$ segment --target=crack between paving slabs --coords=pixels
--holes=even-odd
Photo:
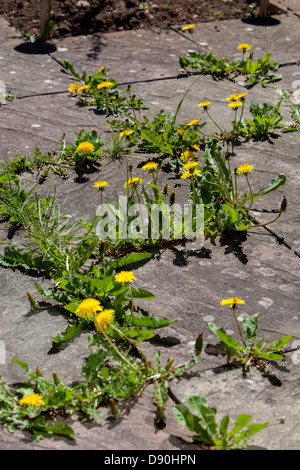
[[[292,248],[290,244],[285,241],[284,237],[282,237],[279,235],[273,230],[268,227],[264,226],[264,224],[261,224],[254,216],[253,219],[256,225],[252,228],[260,227],[264,229],[268,232],[276,239],[279,244],[280,245],[284,245],[298,257],[300,257],[300,252]]]

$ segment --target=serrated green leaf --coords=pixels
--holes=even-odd
[[[254,424],[249,424],[247,428],[247,436],[250,436],[255,434],[259,432],[268,426],[270,424],[267,422],[265,423],[256,423],[258,424],[252,423]]]
[[[57,336],[51,337],[52,340],[57,343],[62,343],[67,341],[74,337],[74,336],[78,334],[86,328],[88,327],[89,322],[87,321],[77,321],[79,322],[74,322],[72,326],[68,325],[65,331],[61,333]]]
[[[109,379],[109,375],[110,376],[108,367],[102,367],[102,369],[100,371],[100,375],[102,378]]]
[[[132,288],[131,290],[132,296],[133,298],[148,299],[152,299],[156,296],[155,295],[145,289],[141,288],[137,289],[136,288]]]
[[[148,340],[155,336],[155,334],[148,330],[128,329],[130,330],[126,330],[126,336],[135,340],[136,343],[143,341]]]
[[[65,60],[62,62],[64,66],[73,76],[79,80],[81,80],[80,76],[79,75],[76,71],[74,67],[73,67],[71,63],[66,60]]]
[[[175,418],[178,423],[182,425],[187,427],[191,432],[195,432],[195,427],[199,422],[199,418],[192,414],[186,406],[182,404],[179,404],[172,408],[172,410]]]
[[[249,423],[252,418],[252,416],[248,414],[242,414],[237,417],[235,424],[233,428],[228,435],[228,438],[230,438],[234,436],[238,433]]]
[[[275,345],[276,350],[279,350],[283,348],[290,340],[295,335],[288,335],[281,338],[277,341],[276,346]]]
[[[157,133],[156,132],[149,129],[142,129],[141,132],[141,136],[146,140],[153,144],[163,153],[173,155],[173,148],[168,142],[164,141],[162,137]]]
[[[133,253],[125,256],[113,262],[113,268],[118,269],[122,267],[134,264],[143,262],[148,260],[152,257],[152,253],[143,252],[141,253]]]
[[[71,426],[70,426],[65,423],[57,422],[57,420],[54,424],[50,426],[50,430],[51,429],[53,434],[58,435],[65,435],[74,436],[76,435],[74,431]],[[47,429],[48,431],[48,426]]]
[[[208,328],[215,332],[218,337],[224,342],[228,348],[235,351],[235,354],[237,354],[237,351],[247,352],[247,350],[232,337],[229,335],[220,327],[211,322],[207,324]]]
[[[219,429],[221,435],[225,438],[227,437],[227,433],[230,420],[229,415],[225,415],[221,421]]]
[[[13,363],[16,363],[17,364],[24,369],[25,373],[31,372],[30,368],[28,367],[28,363],[21,361],[16,358],[14,358],[10,361]]]
[[[102,349],[98,349],[96,352],[91,354],[88,358],[85,365],[83,366],[82,370],[83,374],[86,378],[86,380],[90,380],[92,376],[97,375],[97,374],[101,365],[105,362],[106,358],[104,351]]]
[[[154,315],[149,312],[147,316],[141,315],[132,317],[131,323],[137,326],[152,329],[157,329],[169,326],[178,321],[179,319],[177,318],[173,320],[170,320],[164,317],[161,318]]]
[[[206,430],[212,441],[213,441],[219,437],[218,432],[217,423],[215,419],[215,410],[208,406],[206,401],[201,394],[195,394],[197,395],[190,396],[186,399],[187,403],[196,413],[200,417],[200,421],[199,425],[202,429]]]
[[[260,189],[261,190],[257,193],[254,193],[253,195],[253,199],[255,199],[263,196],[282,187],[283,187],[286,182],[286,178],[285,174],[279,174],[278,176],[271,181],[268,187]]]
[[[260,313],[258,313],[253,315],[248,318],[243,319],[242,324],[243,331],[244,331],[247,337],[247,338],[251,339],[255,337],[256,335],[258,319],[259,319]]]
[[[262,359],[271,360],[283,360],[284,358],[284,356],[275,353],[269,352],[265,352],[257,351],[257,356]],[[253,349],[256,350],[256,348]]]

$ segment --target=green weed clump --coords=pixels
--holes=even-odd
[[[275,61],[271,60],[271,53],[267,53],[261,58],[254,60],[254,54],[251,50],[251,46],[246,43],[238,44],[237,49],[242,52],[242,57],[231,59],[224,57],[219,58],[214,54],[210,52],[203,52],[199,46],[197,41],[194,39],[196,45],[198,50],[188,52],[186,57],[180,57],[179,62],[181,67],[188,72],[191,70],[199,71],[202,75],[211,75],[220,79],[228,78],[233,79],[240,75],[244,76],[246,82],[246,86],[249,88],[259,83],[264,87],[271,83],[281,80],[282,76],[276,73],[279,67],[279,63]]]

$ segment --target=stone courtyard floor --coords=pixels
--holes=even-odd
[[[300,178],[299,174],[300,136],[299,132],[283,133],[269,140],[244,142],[236,149],[235,162],[238,166],[246,161],[255,167],[257,188],[262,187],[281,172],[288,178],[285,186],[254,204],[252,214],[263,223],[273,218],[268,209],[278,209],[284,195],[288,200],[288,211],[268,228],[261,227],[233,238],[219,237],[214,245],[207,241],[201,251],[188,254],[178,246],[154,251],[151,261],[136,270],[138,286],[155,293],[155,299],[139,301],[138,305],[156,315],[181,320],[158,333],[153,341],[143,343],[141,347],[153,359],[158,348],[164,361],[171,357],[178,363],[188,360],[198,333],[203,330],[204,346],[203,361],[188,374],[172,382],[172,391],[183,403],[190,394],[201,393],[217,410],[218,416],[229,414],[233,421],[240,413],[251,413],[254,422],[270,422],[269,426],[255,436],[252,448],[275,450],[300,450],[300,390],[299,353],[287,354],[284,361],[278,361],[264,373],[253,367],[246,375],[240,368],[224,367],[224,358],[211,352],[211,344],[218,342],[205,324],[213,320],[227,330],[235,330],[231,311],[220,307],[220,299],[236,296],[247,301],[241,312],[249,315],[260,311],[259,331],[267,341],[294,334],[290,347],[300,345],[300,322],[299,311],[300,289]],[[189,37],[174,28],[167,31],[125,31],[50,41],[43,53],[26,42],[22,35],[0,18],[0,78],[15,98],[0,107],[0,160],[6,161],[16,154],[31,155],[37,146],[44,153],[57,149],[62,135],[66,133],[66,141],[72,143],[80,129],[94,130],[105,138],[111,134],[105,116],[96,114],[91,108],[77,106],[68,93],[70,78],[61,65],[61,61],[67,60],[79,71],[94,73],[104,64],[121,87],[132,83],[136,96],[142,96],[151,116],[164,109],[166,113],[175,112],[178,102],[194,79],[180,68],[178,58],[194,47]],[[35,281],[47,285],[45,280],[0,267],[1,310],[0,315],[0,340],[6,344],[6,362],[0,365],[0,373],[8,384],[23,380],[22,370],[10,360],[15,357],[28,363],[33,370],[40,365],[45,375],[57,370],[61,379],[68,383],[79,380],[83,360],[88,354],[88,342],[84,335],[78,336],[64,348],[53,351],[51,337],[65,328],[66,320],[55,308],[31,312],[26,292],[35,292]],[[167,402],[165,427],[161,430],[154,424],[155,408],[151,394],[148,390],[139,399],[128,415],[116,421],[104,417],[88,423],[72,418],[72,427],[78,435],[73,439],[59,438],[47,439],[34,443],[27,433],[10,434],[3,428],[0,435],[0,449],[117,450],[163,450],[194,451],[200,448],[190,439],[190,432],[176,422],[172,413],[172,400]],[[282,81],[264,88],[259,84],[248,90],[248,97],[257,101],[277,101],[276,88],[295,90],[300,84],[299,18],[296,4],[288,13],[272,17],[273,21],[264,26],[240,20],[234,20],[196,25],[194,34],[200,44],[217,55],[236,56],[236,45],[242,42],[250,43],[259,56],[271,51],[273,60],[281,63]],[[70,215],[87,219],[94,216],[99,195],[90,188],[99,179],[113,182],[106,194],[110,198],[126,179],[126,168],[122,159],[104,162],[98,170],[80,177],[74,170],[64,179],[50,174],[43,186],[43,192],[55,190],[57,198],[65,201]],[[194,105],[205,100],[213,101],[212,112],[225,127],[232,111],[225,109],[224,98],[232,93],[246,91],[243,80],[215,80],[208,75],[201,77],[187,95],[177,120],[186,122],[202,112]],[[138,176],[142,176],[141,162],[148,160],[147,156],[128,156]],[[187,190],[187,182],[179,183],[170,175],[169,184],[179,193]],[[7,230],[1,225],[0,240],[7,241]],[[32,182],[33,175],[25,174],[22,178],[26,184]]]

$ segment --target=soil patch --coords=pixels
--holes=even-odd
[[[51,38],[60,38],[68,36],[74,36],[92,34],[98,32],[110,32],[124,30],[158,28],[167,28],[171,26],[211,21],[221,21],[225,19],[256,17],[258,13],[258,8],[253,8],[256,3],[252,0],[157,0],[144,2],[136,0],[52,0],[51,20],[54,24],[51,34]],[[25,27],[28,33],[39,35],[40,0],[19,1],[1,0],[0,13],[8,22],[22,32]]]

